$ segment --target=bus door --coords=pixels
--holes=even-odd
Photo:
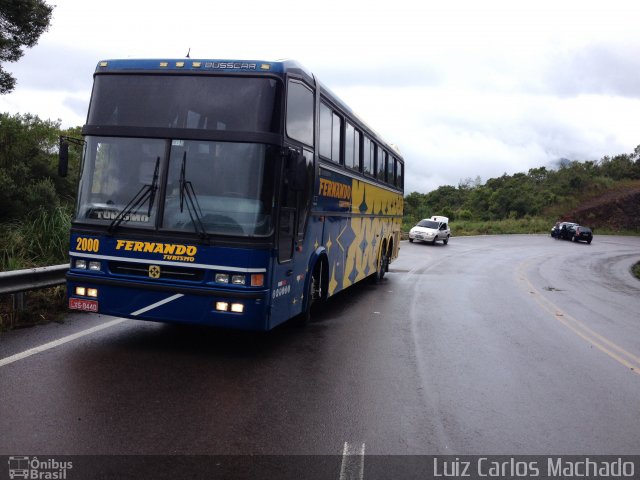
[[[309,213],[313,176],[313,154],[307,150],[293,150],[285,157],[285,161],[279,195],[279,210],[277,230],[277,256],[273,271],[272,286],[272,306],[271,313],[273,325],[285,320],[299,312],[309,254],[304,247],[305,233]]]

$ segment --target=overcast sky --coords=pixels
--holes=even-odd
[[[559,159],[596,160],[603,156],[633,152],[640,140],[640,4],[637,0],[582,1],[410,0],[324,0],[317,2],[294,0],[257,0],[160,2],[156,0],[111,0],[107,3],[82,0],[47,0],[55,6],[50,30],[16,63],[2,65],[17,77],[17,87],[12,94],[0,96],[0,112],[37,114],[41,119],[61,120],[63,127],[79,126],[85,122],[94,69],[99,60],[111,58],[183,58],[191,48],[191,58],[276,60],[289,57],[300,61],[388,141],[398,145],[406,161],[406,192],[427,192],[441,185],[458,185],[459,181],[480,176],[482,182],[505,173],[527,172],[530,167],[551,166]]]

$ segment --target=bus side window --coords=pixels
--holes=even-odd
[[[378,146],[377,149],[377,154],[376,161],[377,169],[376,176],[379,180],[384,182],[386,180],[387,162],[387,154],[382,148]]]
[[[341,163],[340,155],[341,147],[342,119],[341,117],[334,113],[332,115],[332,160],[337,163]]]
[[[396,181],[396,185],[397,187],[402,189],[404,186],[404,167],[403,163],[397,160],[396,159],[397,164],[396,165],[396,174],[397,172]]]
[[[346,167],[359,171],[360,169],[360,142],[361,136],[360,132],[356,129],[347,121],[345,131],[345,149],[344,162]]]
[[[366,175],[373,176],[375,175],[375,145],[368,136],[365,135],[363,138],[363,171]]]
[[[322,157],[331,159],[332,145],[332,113],[330,108],[323,103],[321,103],[320,108],[319,131],[319,152]]]
[[[386,182],[391,185],[395,185],[395,173],[394,168],[395,166],[393,157],[387,156],[387,165]]]
[[[320,104],[319,152],[321,156],[336,163],[340,163],[340,151],[342,122],[342,118],[334,112],[330,107],[323,103]]]
[[[309,146],[313,146],[314,142],[313,134],[314,108],[314,99],[312,90],[302,83],[291,79],[288,84],[287,107],[286,128],[288,136]]]

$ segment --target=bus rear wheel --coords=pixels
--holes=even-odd
[[[389,261],[388,250],[384,244],[380,255],[380,259],[378,263],[377,270],[374,277],[376,283],[380,283],[383,279],[388,269]]]

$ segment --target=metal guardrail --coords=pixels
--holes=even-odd
[[[19,270],[0,272],[0,295],[20,293],[26,291],[55,286],[65,283],[65,276],[69,268],[69,264],[58,265]]]

